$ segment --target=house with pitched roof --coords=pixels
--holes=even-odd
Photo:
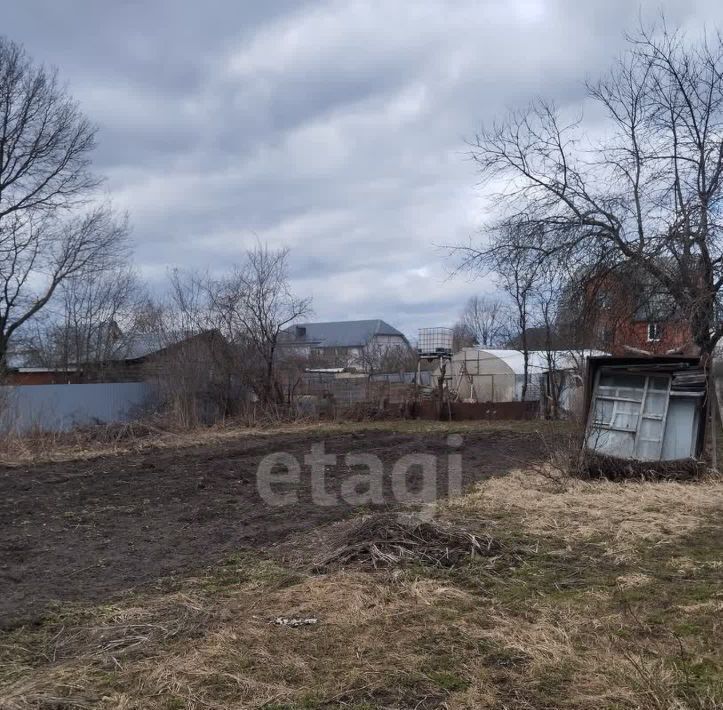
[[[393,351],[405,351],[409,349],[409,343],[403,333],[381,319],[306,323],[298,323],[285,330],[279,344],[286,350],[306,358],[314,365],[321,367],[344,368],[354,368],[362,370],[374,369],[374,363]]]
[[[602,349],[615,355],[629,355],[631,348],[655,354],[663,354],[677,351],[691,354],[695,352],[689,316],[677,305],[673,296],[647,274],[633,264],[627,263],[600,275],[595,276],[588,281],[584,301],[586,325],[593,331],[595,341]]]
[[[100,349],[90,349],[84,353],[86,359],[78,360],[61,357],[48,357],[33,350],[24,351],[14,350],[8,355],[5,366],[5,383],[14,385],[37,384],[69,384],[103,382],[138,382],[156,378],[173,367],[177,370],[180,363],[184,363],[187,368],[199,372],[219,369],[219,362],[228,362],[232,356],[229,345],[217,330],[208,330],[200,333],[140,333],[118,334],[116,341]]]

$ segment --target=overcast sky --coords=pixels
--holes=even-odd
[[[623,46],[623,31],[635,28],[641,7],[626,0],[424,1],[258,2],[254,0],[3,0],[0,31],[23,44],[35,59],[57,66],[87,115],[100,127],[96,164],[116,205],[130,213],[138,267],[149,281],[159,284],[170,266],[223,269],[259,238],[274,246],[289,246],[294,289],[313,298],[316,320],[382,317],[413,337],[418,327],[452,324],[468,295],[493,289],[489,281],[447,280],[449,265],[437,245],[465,240],[477,232],[488,207],[465,147],[482,123],[540,94],[570,106],[582,103],[584,79],[603,72]],[[715,1],[674,0],[642,4],[643,16],[664,9],[670,23],[695,29],[723,25],[723,4]]]

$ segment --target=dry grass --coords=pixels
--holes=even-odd
[[[484,483],[468,496],[444,505],[439,516],[448,522],[461,521],[481,538],[500,541],[494,555],[461,560],[451,568],[406,558],[384,572],[344,568],[315,576],[297,559],[294,569],[263,556],[241,554],[203,577],[185,580],[182,592],[142,594],[103,608],[61,608],[40,627],[15,629],[0,641],[0,708],[116,708],[152,710],[223,708],[468,708],[706,710],[722,707],[721,664],[721,565],[723,482],[713,480],[695,484],[572,482],[563,493],[544,478],[521,472]],[[317,625],[292,629],[269,622],[278,616],[319,618]],[[333,550],[341,528],[338,524],[314,533]]]
[[[513,517],[526,532],[536,536],[557,537],[576,542],[604,540],[607,553],[613,555],[635,554],[642,541],[667,544],[695,530],[701,521],[723,510],[723,484],[720,478],[711,477],[695,483],[624,481],[587,481],[571,478],[566,480],[563,490],[539,474],[520,470],[503,477],[490,480],[466,496],[449,501],[446,505],[448,510],[473,514],[480,511],[494,511],[493,517]]]

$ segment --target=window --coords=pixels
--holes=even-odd
[[[587,441],[588,447],[613,456],[632,457],[644,460],[658,460],[661,455],[669,398],[670,378],[666,376],[623,373],[601,373],[594,392],[592,419]]]
[[[595,408],[593,414],[594,424],[598,426],[632,432],[636,430],[641,404],[644,398],[646,380],[644,376],[639,376],[626,374],[620,375],[608,375],[604,374],[600,378],[596,394]]]
[[[611,427],[613,422],[614,408],[614,401],[611,399],[605,399],[599,396],[595,401],[593,420],[595,425],[602,426]]]
[[[604,289],[597,293],[597,302],[600,309],[610,310],[612,307],[612,295],[608,290]]]
[[[655,322],[648,322],[648,333],[647,338],[648,342],[660,341],[661,337],[661,328],[659,323]]]

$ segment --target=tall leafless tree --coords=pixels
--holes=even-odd
[[[478,343],[477,337],[464,322],[461,318],[452,326],[452,349],[454,353],[458,352],[464,348],[471,347]]]
[[[495,320],[500,340],[518,342],[523,355],[523,376],[522,399],[526,399],[529,379],[529,330],[534,322],[533,312],[536,294],[543,274],[542,262],[535,258],[531,250],[525,248],[528,243],[539,243],[538,228],[533,225],[509,222],[499,226],[499,232],[496,242],[490,247],[482,251],[469,246],[454,248],[455,252],[463,254],[460,269],[475,271],[493,272],[498,286],[506,296],[510,305],[500,309],[496,314]]]
[[[219,329],[219,322],[212,308],[211,281],[207,273],[176,268],[169,271],[166,291],[163,298],[155,303],[151,301],[135,317],[143,347],[162,350],[161,366],[150,357],[144,368],[146,378],[154,383],[165,411],[177,425],[191,426],[214,421],[229,414],[237,413],[241,404],[241,393],[237,383],[241,376],[240,361]]]
[[[38,328],[36,342],[37,358],[48,366],[69,366],[80,365],[100,367],[107,364],[115,358],[125,355],[132,336],[140,327],[146,301],[144,289],[137,275],[131,267],[126,266],[116,269],[73,275],[60,285],[51,311],[55,311],[49,322]]]
[[[417,363],[416,354],[407,343],[388,343],[378,339],[373,334],[368,337],[367,343],[362,347],[359,353],[354,359],[354,365],[360,368],[370,376],[383,373],[387,374],[413,371]]]
[[[499,275],[499,282],[502,288],[508,295],[513,303],[512,316],[509,322],[514,324],[519,332],[520,344],[523,355],[523,383],[521,395],[522,400],[526,400],[529,381],[529,355],[530,349],[528,339],[531,322],[530,314],[539,272],[537,268],[526,260],[523,253],[511,252],[508,258],[496,264],[496,270]]]
[[[234,267],[231,274],[211,284],[212,306],[230,339],[238,347],[250,351],[249,364],[258,364],[254,385],[257,395],[263,404],[270,404],[284,398],[276,376],[279,346],[282,331],[294,321],[311,313],[311,299],[296,296],[291,290],[288,274],[288,249],[273,249],[260,243],[246,253],[245,261],[239,266]]]
[[[161,331],[166,342],[174,342],[180,338],[220,327],[220,317],[214,312],[211,279],[209,273],[175,268],[168,273],[168,289],[165,302],[162,307],[163,313]]]
[[[563,339],[567,333],[562,331],[560,311],[564,300],[562,294],[569,277],[563,265],[556,262],[543,262],[537,273],[530,300],[531,304],[529,319],[533,328],[537,335],[537,348],[542,351],[545,361],[544,386],[540,392],[546,415],[556,419],[559,415],[561,395],[565,377],[561,371],[561,365],[569,361],[574,348],[574,342]],[[567,332],[574,328],[574,324],[567,324]]]
[[[490,247],[465,246],[459,250],[466,264],[490,264],[500,247],[514,247],[529,263],[555,260],[576,268],[578,274],[590,273],[597,268],[628,264],[646,274],[667,293],[689,321],[694,342],[703,353],[710,353],[723,332],[719,311],[723,269],[720,209],[723,202],[723,38],[717,33],[693,43],[680,32],[668,30],[664,22],[630,36],[628,49],[604,79],[587,85],[589,99],[603,110],[608,122],[591,133],[581,117],[567,119],[553,104],[540,100],[480,132],[473,145],[472,154],[486,183],[506,186],[493,197],[502,208]],[[508,238],[513,234],[524,236],[513,245]],[[501,228],[513,224],[517,229]]]
[[[476,344],[488,347],[500,347],[505,334],[504,330],[508,307],[500,298],[492,296],[473,296],[466,303],[460,318],[460,323],[467,333],[471,334]]]
[[[95,130],[59,83],[55,72],[33,64],[20,45],[0,37],[0,368],[4,365],[9,341],[15,333],[47,304],[64,281],[80,273],[92,273],[125,254],[127,228],[125,221],[117,218],[107,206],[93,206],[90,201],[99,181],[90,170],[90,156],[95,144]]]

